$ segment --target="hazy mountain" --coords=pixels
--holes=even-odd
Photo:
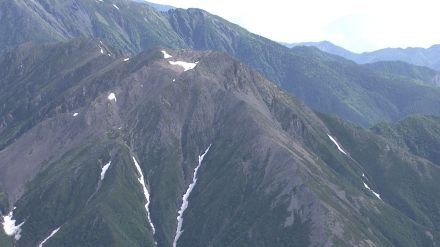
[[[40,46],[24,45],[0,57],[0,75],[2,115],[0,163],[0,183],[3,214],[13,209],[14,225],[21,225],[20,239],[15,241],[0,234],[0,243],[34,247],[46,239],[45,246],[173,246],[178,232],[178,211],[182,212],[182,232],[176,246],[435,246],[439,238],[440,190],[436,183],[440,177],[439,167],[366,130],[330,116],[316,113],[245,65],[221,53],[184,50],[156,49],[145,51],[134,57],[127,57],[98,40],[74,40],[68,43]]]
[[[436,70],[440,71],[440,45],[434,45],[429,48],[404,48],[406,49],[398,48],[388,48],[379,50],[372,52],[360,54],[362,55],[356,60],[360,63],[370,63],[380,61],[403,61],[411,64],[428,67]]]
[[[290,43],[280,43],[290,48],[296,47],[298,46],[302,46],[315,47],[325,52],[343,57],[350,60],[355,60],[354,56],[356,56],[356,53],[354,53],[341,47],[334,44],[328,41],[323,41],[319,42],[310,42]]]
[[[202,10],[194,9],[176,9],[165,12],[160,12],[145,5],[127,0],[99,1],[80,0],[72,2],[41,0],[35,1],[27,0],[1,1],[0,7],[6,13],[0,16],[0,47],[3,51],[27,41],[36,43],[53,42],[79,36],[99,38],[128,53],[134,54],[146,48],[157,46],[163,46],[173,48],[192,48],[198,50],[216,50],[225,52],[237,58],[260,72],[266,77],[300,98],[308,105],[321,111],[335,113],[344,118],[365,126],[369,126],[382,121],[395,121],[403,118],[409,114],[417,113],[440,114],[440,92],[415,81],[411,78],[391,77],[310,47],[297,47],[289,49],[277,43],[251,33],[240,27]]]
[[[288,44],[289,43],[281,43],[290,48],[297,46],[312,46],[331,54],[337,55],[356,62],[356,63],[363,64],[384,61],[400,61],[415,65],[428,67],[435,70],[440,71],[440,45],[434,45],[427,49],[415,47],[413,48],[387,48],[369,52],[359,53],[355,53],[333,44],[327,41],[320,42],[308,42]]]

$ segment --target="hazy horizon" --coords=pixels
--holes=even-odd
[[[292,43],[328,41],[353,52],[360,53],[386,48],[397,48],[420,47],[427,48],[440,43],[440,32],[435,32],[435,25],[440,22],[440,16],[436,12],[440,7],[440,3],[428,0],[412,1],[403,2],[392,0],[386,2],[377,0],[362,2],[347,0],[326,1],[320,0],[286,2],[281,0],[272,0],[270,6],[264,1],[250,3],[228,0],[221,1],[205,0],[150,0],[150,2],[182,8],[200,8],[222,17],[247,29],[252,32],[278,42]]]

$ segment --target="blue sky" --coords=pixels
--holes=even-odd
[[[292,42],[317,41],[327,40],[353,51],[358,52],[369,51],[387,47],[428,47],[434,44],[440,44],[440,30],[437,25],[440,21],[440,1],[428,0],[367,0],[331,0],[281,0],[259,1],[227,0],[149,0],[153,2],[183,8],[195,7],[204,9],[242,26],[250,31],[277,41]]]

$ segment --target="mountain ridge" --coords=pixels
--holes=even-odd
[[[440,174],[440,168],[361,128],[337,118],[315,112],[247,66],[220,52],[161,49],[151,49],[128,59],[115,51],[108,55],[112,48],[98,40],[75,40],[67,43],[26,48],[24,53],[35,54],[34,59],[22,61],[25,68],[30,68],[42,58],[55,57],[38,65],[57,74],[64,74],[66,70],[51,67],[72,67],[67,63],[59,63],[59,54],[64,54],[72,62],[84,55],[94,61],[88,64],[90,75],[75,76],[79,81],[58,92],[62,100],[48,105],[32,105],[32,111],[39,112],[40,107],[47,109],[41,118],[36,118],[29,128],[22,128],[12,142],[8,142],[0,152],[1,160],[12,160],[0,165],[1,171],[22,168],[32,164],[39,167],[20,183],[24,192],[14,195],[15,191],[7,188],[17,225],[23,222],[21,239],[13,243],[18,246],[33,246],[45,239],[55,230],[61,228],[44,246],[120,246],[127,244],[134,246],[171,246],[176,232],[176,218],[183,194],[191,182],[198,156],[213,144],[203,160],[183,221],[184,232],[178,242],[178,246],[274,246],[311,245],[368,246],[372,243],[381,246],[430,246],[438,239],[435,209],[440,191],[433,188],[430,195],[413,195],[404,184],[406,179],[413,177],[415,188],[420,189],[433,185]],[[146,216],[145,200],[133,160],[135,156],[144,175],[146,187],[151,196],[149,208],[156,232],[152,231]],[[2,70],[4,74],[15,75],[18,86],[25,83],[29,74],[14,70],[21,60]],[[64,85],[56,76],[50,76],[41,85]],[[111,165],[101,180],[102,169],[110,160]],[[196,64],[188,70],[181,66],[183,62]],[[24,156],[34,162],[27,162],[14,158]],[[37,147],[46,150],[52,154],[40,154]],[[428,208],[424,207],[426,201],[436,202]],[[404,169],[407,175],[395,172],[397,168]],[[387,227],[401,221],[400,228]],[[47,90],[43,87],[31,99]],[[427,172],[418,172],[417,166],[423,167]],[[414,196],[421,196],[421,202],[414,200]],[[371,192],[381,194],[382,201]],[[1,176],[1,189],[6,180]],[[35,160],[41,155],[46,159]],[[15,148],[21,152],[9,152]],[[407,204],[408,200],[418,203]]]
[[[260,36],[250,33],[244,29],[221,18],[198,9],[175,9],[164,12],[157,11],[145,5],[126,0],[120,0],[100,2],[82,0],[72,3],[46,5],[46,0],[39,0],[40,5],[49,6],[42,19],[34,14],[25,14],[33,21],[12,20],[5,15],[0,28],[0,33],[12,33],[12,35],[0,35],[0,47],[14,46],[25,40],[37,43],[51,41],[67,40],[76,36],[99,38],[129,54],[136,54],[144,49],[159,46],[174,48],[190,48],[198,50],[215,50],[225,52],[256,69],[266,77],[303,100],[306,104],[320,111],[332,113],[367,127],[382,121],[396,121],[414,113],[440,114],[438,110],[438,90],[427,90],[422,83],[406,77],[390,77],[355,64],[338,57],[311,48],[301,47],[290,49]],[[408,88],[417,95],[425,95],[424,99],[409,107],[397,99],[397,92],[408,92]],[[2,6],[12,13],[33,13],[27,1],[24,7],[15,0]],[[37,27],[51,27],[36,33],[32,30],[35,23],[45,23]],[[394,87],[395,91],[374,90],[376,84],[383,88]],[[16,27],[26,30],[21,33],[11,32]],[[40,34],[45,34],[44,39],[38,38]],[[402,97],[411,97],[411,95],[398,95]],[[91,22],[82,23],[85,18]],[[21,34],[28,33],[26,37]]]
[[[328,41],[323,41],[319,42],[312,42],[290,43],[280,43],[290,48],[297,46],[312,46],[331,54],[337,55],[356,62],[356,63],[363,64],[388,61],[399,61],[430,68],[437,71],[440,71],[440,64],[437,58],[440,51],[440,45],[436,44],[428,48],[415,47],[399,48],[383,48],[378,50],[367,52],[355,53],[334,44]]]

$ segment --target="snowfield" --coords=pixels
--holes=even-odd
[[[195,186],[197,182],[197,177],[199,168],[200,168],[205,155],[207,154],[211,146],[211,144],[202,155],[199,155],[198,160],[198,164],[194,171],[193,176],[193,180],[191,184],[189,185],[187,190],[183,196],[182,200],[182,204],[180,209],[178,212],[176,233],[173,244],[173,247],[176,247],[178,241],[180,237],[183,232],[182,228],[183,224],[183,214],[188,207],[189,203],[188,199]]]
[[[12,236],[16,239],[14,240],[19,240],[21,237],[21,233],[22,229],[21,228],[22,226],[25,222],[24,221],[18,225],[16,225],[16,220],[13,219],[13,211],[15,210],[15,206],[14,209],[7,215],[3,217],[3,228],[5,233],[9,236]]]
[[[337,142],[331,135],[327,134],[329,138],[337,147],[340,152],[346,155],[348,154],[341,148],[341,147]]]

